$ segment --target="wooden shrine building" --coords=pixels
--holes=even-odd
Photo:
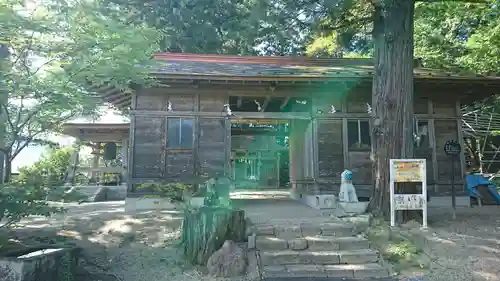
[[[243,177],[257,177],[255,169],[246,167],[243,173],[233,171],[239,169],[238,159],[265,159],[267,168],[259,172],[264,179],[262,186],[282,186],[279,173],[287,166],[286,172],[295,195],[303,194],[338,193],[341,175],[344,169],[353,170],[353,180],[360,196],[371,196],[372,166],[370,160],[370,139],[367,108],[371,102],[371,89],[373,68],[371,60],[359,59],[319,59],[296,57],[256,57],[158,53],[153,58],[166,62],[150,72],[161,84],[155,88],[136,88],[133,93],[125,93],[113,88],[100,90],[105,101],[130,112],[129,148],[127,169],[128,197],[142,196],[136,185],[146,183],[201,183],[212,177],[226,176],[232,178]],[[461,106],[498,93],[500,88],[500,78],[452,74],[415,67],[415,157],[427,159],[428,185],[433,196],[446,195],[450,190],[451,167],[442,147],[447,140],[456,140],[463,143],[461,114]],[[466,170],[465,156],[461,154],[455,177],[463,181]],[[284,124],[285,129],[266,129],[254,125],[259,123]],[[278,177],[266,182],[266,178]],[[239,127],[234,124],[248,124]]]

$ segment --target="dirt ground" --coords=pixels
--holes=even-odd
[[[423,280],[448,281],[493,281],[500,280],[500,206],[486,206],[471,208],[458,208],[457,213],[457,219],[453,222],[450,208],[429,209],[429,219],[430,229],[421,232],[425,235],[426,248],[432,260],[431,267],[425,274]]]
[[[39,217],[28,218],[9,237],[25,243],[58,243],[62,241],[84,247],[86,259],[86,268],[94,274],[81,281],[151,281],[176,280],[180,281],[209,280],[200,270],[186,265],[182,260],[177,244],[182,216],[181,211],[175,210],[156,211],[130,214],[124,212],[124,202],[106,202],[102,203],[67,204],[68,212],[64,215],[58,215],[48,219]],[[456,222],[451,220],[451,212],[447,209],[437,209],[429,210],[429,218],[430,228],[423,232],[429,255],[433,261],[430,269],[426,271],[423,280],[442,281],[486,281],[500,280],[500,207],[493,206],[478,208],[459,208]]]

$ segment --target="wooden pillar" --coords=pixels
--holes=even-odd
[[[65,184],[68,185],[72,185],[76,172],[78,165],[79,159],[80,145],[80,141],[77,139],[75,143],[76,148],[75,149],[72,153],[70,160],[70,165],[67,170],[67,176]]]
[[[99,164],[101,149],[101,144],[102,143],[99,142],[95,143],[95,147],[93,147],[93,155],[92,168],[95,169],[99,168]],[[98,181],[100,177],[99,176],[99,172],[95,171],[92,171],[92,175],[91,177],[94,181]]]
[[[297,119],[292,122],[292,128],[290,136],[290,179],[292,190],[292,198],[298,199],[299,195],[304,192],[298,189],[300,189],[296,182],[304,179],[304,164],[305,159],[304,148],[304,126]]]
[[[460,154],[460,164],[461,180],[465,180],[466,168],[466,162],[464,150],[465,148],[463,132],[462,128],[461,109],[461,105],[460,100],[456,100],[456,113],[458,118],[457,119],[457,135],[458,141],[462,149],[462,151]]]
[[[278,151],[276,156],[277,166],[276,174],[277,180],[276,187],[279,188],[280,186],[280,176],[281,160],[281,153],[282,152]]]
[[[342,135],[343,155],[344,169],[351,169],[350,165],[349,156],[349,152],[348,133],[348,122],[347,118],[343,118],[342,121]]]
[[[437,183],[438,181],[438,169],[436,145],[435,122],[434,118],[430,117],[428,123],[429,143],[432,149],[432,164],[434,185],[433,186],[434,192],[438,192],[439,187]],[[434,112],[433,103],[431,99],[429,99],[428,102],[428,112],[429,116],[432,116]]]
[[[122,174],[122,179],[124,182],[127,178],[128,172],[128,138],[123,138],[122,141],[122,152],[121,150],[122,158],[122,166],[124,170]]]
[[[312,127],[312,123],[309,123],[305,131],[304,138],[304,173],[305,177],[310,178],[314,177],[313,164],[313,153],[314,155],[313,150]]]

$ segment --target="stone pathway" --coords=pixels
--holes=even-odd
[[[347,279],[343,278],[325,277],[290,277],[286,278],[266,278],[261,281],[361,281],[358,279]],[[396,279],[392,278],[364,278],[361,280],[366,281],[396,281]]]

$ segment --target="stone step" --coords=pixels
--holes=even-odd
[[[288,239],[270,236],[258,236],[256,239],[256,248],[260,250],[284,250],[288,249],[293,250],[302,250],[306,249],[315,250],[352,250],[365,249],[369,248],[369,241],[362,237],[346,237],[324,236],[308,236],[301,238],[294,238]]]
[[[258,236],[274,236],[284,238],[297,238],[309,236],[323,235],[332,236],[352,236],[355,232],[355,227],[351,223],[345,222],[332,222],[330,223],[324,223],[292,225],[275,226],[271,225],[256,225],[252,227],[251,232],[256,234]]]
[[[320,265],[351,264],[356,264],[375,263],[379,261],[379,255],[377,251],[366,249],[361,250],[341,251],[313,251],[309,250],[303,251],[283,250],[279,251],[266,251],[260,252],[261,264],[266,265],[293,265],[297,264]]]
[[[380,264],[373,263],[367,264],[343,265],[311,265],[307,264],[285,265],[264,266],[262,270],[262,277],[265,278],[308,278],[306,277],[313,278],[354,278],[358,279],[367,278],[380,278],[389,277],[389,273],[387,269],[383,268]]]

